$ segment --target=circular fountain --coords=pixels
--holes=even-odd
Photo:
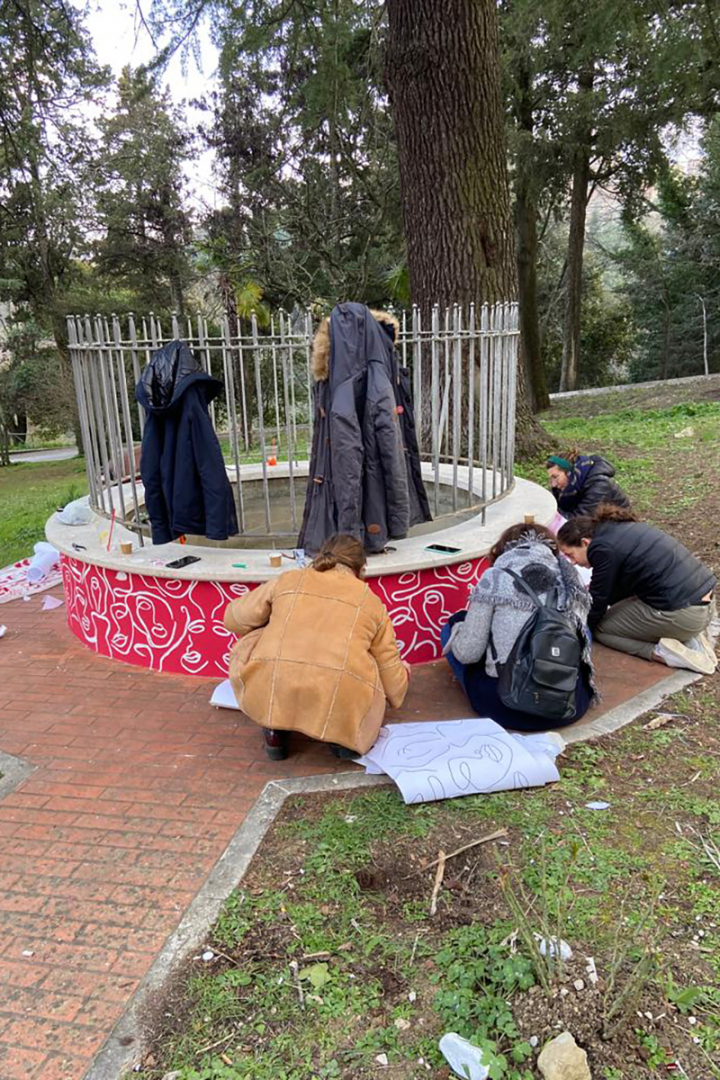
[[[224,322],[215,336],[202,320],[182,334],[210,370],[223,372],[227,394],[212,410],[239,509],[240,535],[220,544],[198,537],[160,546],[150,542],[141,483],[136,474],[136,444],[143,423],[140,409],[130,403],[128,385],[139,377],[141,362],[166,339],[155,319],[137,329],[132,319],[123,335],[118,321],[70,319],[71,352],[85,445],[92,521],[82,526],[66,526],[54,515],[46,526],[47,539],[60,550],[69,629],[91,650],[113,659],[159,671],[223,678],[235,637],[224,629],[223,614],[227,603],[294,565],[293,552],[308,474],[306,450],[310,417],[310,319],[298,326],[282,321],[265,336],[234,337]],[[503,529],[529,515],[542,524],[554,516],[555,502],[548,490],[513,476],[514,397],[518,315],[512,304],[484,310],[476,328],[472,310],[465,330],[457,309],[441,326],[438,312],[425,332],[416,313],[404,323],[399,345],[402,359],[412,364],[416,403],[428,399],[431,421],[425,434],[419,430],[423,477],[435,519],[368,560],[367,581],[390,611],[404,658],[415,664],[438,658],[440,629],[451,613],[466,605],[468,592],[485,569],[487,552]],[[255,404],[254,433],[249,432],[250,405]],[[170,565],[188,557],[193,560],[181,568]]]

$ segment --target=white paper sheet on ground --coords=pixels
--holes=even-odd
[[[219,708],[226,708],[240,711],[236,698],[229,679],[219,684],[215,689],[210,700],[210,704]]]
[[[433,801],[467,795],[543,785],[560,779],[554,760],[564,747],[564,739],[554,732],[524,737],[511,734],[489,719],[470,718],[461,720],[387,725],[381,728],[377,742],[357,763],[365,766],[369,773],[383,772],[390,776],[398,786],[406,804]]]

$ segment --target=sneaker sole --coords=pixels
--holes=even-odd
[[[676,659],[680,661],[685,669],[701,674],[710,675],[714,673],[717,667],[717,658],[713,656],[712,658],[703,651],[686,649],[682,644],[669,639],[661,639],[659,645]]]

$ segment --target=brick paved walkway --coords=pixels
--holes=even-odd
[[[299,739],[288,762],[273,764],[265,759],[257,727],[237,713],[212,709],[207,703],[213,685],[205,680],[159,675],[100,659],[79,645],[66,629],[64,609],[41,612],[42,597],[28,603],[14,602],[0,607],[0,619],[9,629],[0,643],[0,749],[37,767],[19,789],[0,800],[0,1079],[79,1080],[171,932],[268,779],[349,768],[334,761],[326,748]]]
[[[42,612],[42,598],[0,606],[0,619],[9,629],[0,643],[0,750],[30,762],[36,770],[0,805],[0,1080],[79,1080],[247,812],[269,778],[352,769],[334,760],[327,748],[298,738],[288,762],[267,762],[257,727],[238,713],[211,709],[207,703],[213,684],[203,679],[159,675],[99,658],[80,645],[66,629],[64,608]],[[416,670],[403,714],[408,719],[467,715],[467,706],[444,663]],[[605,709],[650,684],[663,673],[649,665],[608,653]]]

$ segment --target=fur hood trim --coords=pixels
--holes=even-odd
[[[312,371],[315,381],[322,381],[327,379],[329,371],[330,343],[330,334],[329,329],[330,319],[327,317],[322,320],[314,338],[312,352]],[[400,331],[400,323],[394,315],[385,312],[369,309],[371,314],[378,323],[394,326],[394,339],[397,343]]]

